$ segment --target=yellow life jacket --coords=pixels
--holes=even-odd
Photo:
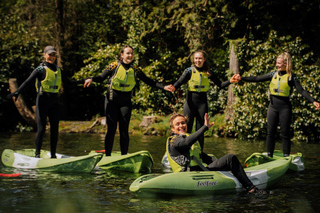
[[[61,70],[58,66],[56,71],[51,70],[49,67],[45,66],[43,66],[46,71],[46,75],[45,79],[40,82],[40,86],[41,86],[40,92],[58,93],[61,87],[62,80],[61,77]],[[37,85],[39,85],[37,79],[36,83],[36,87],[37,93],[39,89]]]
[[[190,80],[188,82],[188,90],[194,92],[207,92],[209,89],[209,82],[208,73],[206,72],[199,72],[193,65],[192,68],[192,72]]]
[[[197,158],[200,163],[202,164],[201,153],[201,147],[199,142],[198,141],[192,145],[189,151],[190,155],[190,162],[188,166],[187,164],[188,168],[190,166],[198,166],[198,163],[191,159],[196,158]],[[166,152],[171,168],[173,172],[181,172],[182,170],[182,165],[179,165],[171,156],[168,150],[169,150],[170,143],[171,139],[175,136],[172,136],[168,138],[166,144]],[[188,138],[189,135],[190,134],[186,134]]]
[[[291,88],[288,83],[289,79],[290,78],[288,74],[287,74],[280,76],[279,75],[276,71],[269,85],[270,94],[272,95],[285,97],[289,97],[291,92]]]
[[[135,72],[133,68],[134,67],[131,67],[127,70],[118,62],[119,65],[117,67],[114,75],[111,80],[111,88],[118,91],[122,91],[127,92],[132,91],[135,85],[136,85]]]

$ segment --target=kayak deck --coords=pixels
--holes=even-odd
[[[86,173],[90,172],[94,169],[96,165],[101,159],[103,154],[97,153],[93,155],[89,155],[77,156],[78,157],[64,155],[60,154],[56,154],[56,158],[50,158],[50,152],[45,150],[41,150],[40,158],[34,158],[35,149],[29,149],[17,150],[5,149],[2,154],[1,158],[2,162],[5,166],[24,169],[38,169],[43,171],[60,172],[86,172]]]
[[[153,160],[151,154],[147,151],[141,151],[137,152],[124,155],[121,155],[121,152],[112,152],[111,156],[103,156],[103,158],[99,161],[97,165],[102,169],[108,170],[109,169],[124,171],[135,173],[149,172],[150,171],[153,164]],[[96,153],[95,151],[91,151],[89,155]]]
[[[275,161],[284,158],[282,152],[278,150],[275,150],[274,153],[273,158],[267,156],[267,153],[254,153],[245,160],[245,165],[246,167],[250,167],[266,163],[267,162]],[[305,168],[304,163],[304,159],[302,153],[298,152],[296,153],[289,154],[292,158],[291,162],[289,166],[289,170],[296,171],[303,171]]]
[[[230,193],[228,192],[243,190],[242,185],[232,173],[227,171],[202,171],[198,172],[183,172],[163,174],[152,174],[141,176],[132,183],[129,189],[141,196],[149,196],[152,194],[164,194],[187,195],[194,195],[215,194]],[[245,169],[246,174],[253,184],[262,189],[267,188],[277,183],[281,179],[288,169],[291,161],[291,157],[286,158],[251,167]]]

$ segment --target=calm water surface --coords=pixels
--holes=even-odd
[[[320,206],[319,202],[320,192],[320,149],[318,144],[295,144],[291,146],[293,152],[303,152],[306,162],[306,170],[302,172],[288,172],[281,181],[271,189],[275,193],[265,196],[256,196],[237,193],[222,195],[156,198],[140,198],[128,190],[130,185],[140,174],[133,174],[121,172],[96,170],[88,174],[62,174],[20,170],[5,167],[0,163],[0,173],[10,173],[21,172],[22,176],[15,178],[0,178],[0,212],[57,212],[61,213],[86,212],[319,212]],[[253,152],[265,152],[265,141],[248,142],[229,139],[205,138],[205,153],[214,153],[218,158],[231,152],[237,155],[242,163]],[[104,149],[104,135],[86,134],[60,134],[57,152],[70,155],[86,155],[91,150],[97,150]],[[147,150],[152,154],[155,163],[151,171],[155,173],[163,173],[160,162],[165,150],[166,137],[136,136],[131,136],[129,152],[133,152],[141,150]],[[14,149],[33,148],[35,133],[0,133],[0,153],[6,148]],[[114,150],[119,150],[119,137],[115,138]],[[48,136],[46,135],[43,149],[49,149]],[[277,143],[276,148],[281,150],[281,144]]]

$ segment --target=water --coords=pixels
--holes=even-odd
[[[320,207],[319,201],[320,193],[320,170],[319,166],[320,160],[320,149],[318,144],[292,144],[292,152],[303,152],[306,162],[306,170],[302,172],[288,172],[281,181],[271,189],[275,193],[265,196],[258,196],[235,193],[224,195],[196,196],[179,196],[163,198],[140,198],[130,191],[129,187],[133,180],[142,175],[121,172],[96,170],[88,174],[61,174],[19,170],[0,166],[0,173],[10,173],[21,172],[22,176],[15,178],[0,178],[0,212],[49,212],[58,213],[89,212],[317,212]],[[265,152],[265,141],[247,142],[228,139],[206,138],[205,143],[205,153],[214,153],[218,158],[231,152],[237,155],[241,163],[253,152]],[[88,134],[60,134],[58,152],[70,155],[85,155],[91,150],[99,150],[104,149],[104,135]],[[155,163],[151,172],[162,173],[160,161],[165,151],[166,137],[136,136],[131,136],[129,152],[133,152],[141,150],[147,150],[152,154]],[[14,149],[33,148],[35,133],[0,133],[0,153],[6,148]],[[114,150],[119,150],[119,137],[115,138]],[[46,134],[43,149],[49,149],[48,137]],[[276,149],[281,149],[281,144],[277,143]]]

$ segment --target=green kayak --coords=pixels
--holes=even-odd
[[[215,194],[228,193],[234,191],[239,191],[243,190],[241,183],[233,176],[231,172],[225,171],[202,171],[200,172],[185,172],[161,174],[149,174],[140,177],[133,182],[130,187],[130,191],[136,192],[140,196],[149,196],[165,194],[186,195],[196,195]],[[264,189],[276,184],[282,177],[288,169],[291,161],[291,157],[288,157],[277,160],[244,169],[250,180],[259,188]]]
[[[98,162],[102,159],[103,154],[98,153],[91,155],[78,156],[76,157],[59,154],[56,154],[56,159],[50,158],[50,151],[41,150],[40,158],[34,158],[35,149],[29,149],[17,150],[5,149],[2,154],[1,160],[4,165],[10,167],[25,169],[38,169],[42,171],[61,172],[84,172],[88,173],[92,171],[96,166]]]
[[[282,159],[284,158],[282,152],[278,150],[275,150],[274,153],[273,158],[267,156],[267,153],[254,153],[245,160],[245,163],[246,167],[250,167],[254,166],[268,162],[277,160]],[[289,170],[298,171],[303,171],[305,168],[304,163],[304,159],[302,155],[302,153],[296,152],[298,153],[290,154],[290,155],[292,158],[292,160],[289,167]]]
[[[99,161],[97,165],[102,169],[106,169],[107,170],[109,169],[125,171],[135,173],[149,172],[150,171],[153,164],[153,160],[151,154],[147,151],[140,151],[138,152],[132,153],[124,155],[121,155],[121,152],[112,152],[111,156],[103,156],[103,158]],[[91,151],[89,155],[94,154],[97,152],[95,151]]]

